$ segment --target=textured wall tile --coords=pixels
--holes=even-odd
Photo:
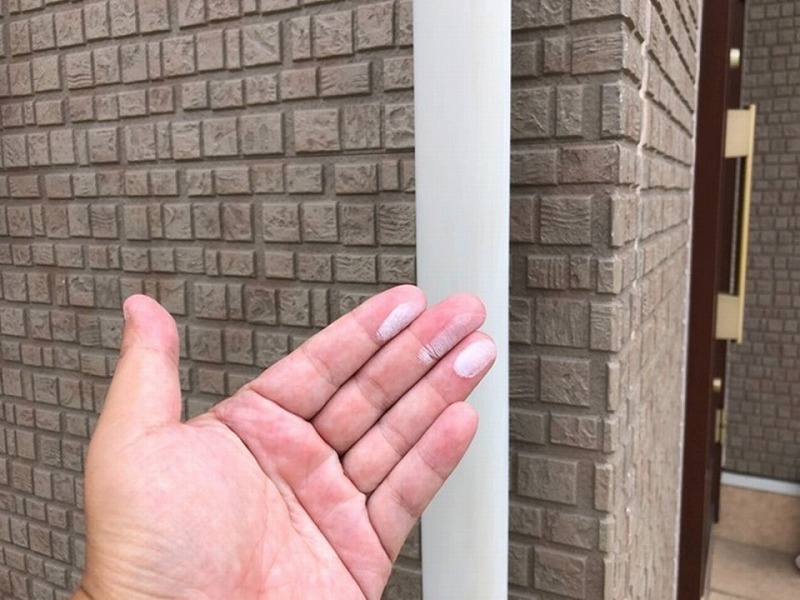
[[[513,91],[511,101],[511,127],[512,139],[530,139],[547,137],[552,135],[554,124],[552,87],[541,87],[529,89]]]
[[[583,359],[570,359],[555,357],[541,357],[541,398],[542,402],[579,406],[590,406],[590,361]]]
[[[539,230],[542,243],[564,245],[587,244],[591,242],[592,215],[592,201],[590,197],[545,197],[540,200],[540,219]]]
[[[370,94],[371,90],[371,84],[370,63],[357,63],[353,64],[331,67],[325,67],[320,70],[320,92],[323,97]]]
[[[294,111],[294,132],[295,148],[297,152],[332,152],[340,149],[339,112],[336,108],[316,110]]]
[[[356,45],[357,49],[362,50],[389,46],[393,45],[393,31],[394,9],[393,2],[383,2],[381,3],[358,7],[355,12]]]
[[[257,25],[252,25],[242,28],[242,63],[245,67],[277,63],[281,61],[280,29],[277,23],[266,23]]]
[[[343,107],[342,116],[342,123],[343,133],[342,144],[343,148],[348,150],[367,149],[376,149],[381,147],[381,130],[382,126],[381,117],[382,112],[379,104],[363,104]]]
[[[244,155],[278,154],[283,152],[283,120],[281,112],[264,114],[243,116],[240,120],[241,148]]]
[[[573,598],[585,598],[587,561],[585,556],[578,555],[544,548],[536,549],[535,557],[534,574],[537,589]]]
[[[577,483],[578,463],[574,461],[554,459],[532,455],[520,454],[517,460],[518,464],[517,477],[517,488],[520,494],[531,497],[554,502],[573,505],[577,503]]]
[[[319,58],[351,54],[353,50],[353,31],[352,14],[349,10],[319,15],[312,18],[312,35],[314,56]]]
[[[560,300],[540,298],[536,303],[536,320],[537,324],[536,339],[537,343],[549,345],[582,348],[588,346],[589,336],[589,312],[587,303],[579,300]]]

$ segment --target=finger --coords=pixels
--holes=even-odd
[[[477,414],[473,407],[462,401],[450,406],[442,413],[414,447],[398,464],[385,480],[370,497],[367,506],[371,522],[387,554],[392,560],[396,558],[405,539],[425,508],[464,455],[477,429]]]
[[[346,381],[384,344],[404,329],[422,313],[425,307],[425,299],[422,291],[413,286],[400,286],[381,293],[342,317],[306,342],[294,352],[267,370],[247,386],[259,394],[303,418],[312,418],[339,388]]]
[[[154,300],[144,295],[135,295],[126,300],[123,307],[125,322],[118,363],[103,406],[99,427],[110,427],[115,431],[136,434],[155,427],[180,420],[181,410],[181,394],[178,370],[179,344],[176,325],[169,313]]]
[[[422,315],[394,340],[374,356],[369,362],[338,390],[314,419],[314,425],[322,437],[339,453],[345,452],[371,428],[390,407],[410,389],[443,357],[465,337],[478,328],[485,320],[485,309],[479,299],[472,295],[462,294],[448,298]]]
[[[496,346],[489,337],[481,333],[475,333],[467,338],[399,401],[346,453],[342,460],[345,472],[358,489],[367,494],[372,492],[421,438],[425,432],[448,406],[465,399],[491,367],[496,356]]]

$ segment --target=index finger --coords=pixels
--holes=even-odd
[[[390,289],[368,300],[308,340],[292,353],[268,369],[246,386],[262,396],[273,401],[287,410],[305,419],[313,417],[343,384],[355,374],[381,347],[409,325],[424,311],[426,304],[425,296],[418,287],[406,285]]]

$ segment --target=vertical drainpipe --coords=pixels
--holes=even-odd
[[[479,412],[479,431],[466,457],[422,518],[423,595],[430,600],[487,600],[507,597],[508,515],[508,368],[510,89],[511,13],[510,0],[422,0],[414,3],[415,116],[417,247],[417,281],[433,303],[458,290],[477,293],[486,304],[488,317],[483,329],[494,338],[499,349],[497,363],[469,400]]]

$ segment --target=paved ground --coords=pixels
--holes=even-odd
[[[788,554],[715,537],[712,548],[711,592],[707,600],[800,600],[800,572],[794,562],[796,556]]]

